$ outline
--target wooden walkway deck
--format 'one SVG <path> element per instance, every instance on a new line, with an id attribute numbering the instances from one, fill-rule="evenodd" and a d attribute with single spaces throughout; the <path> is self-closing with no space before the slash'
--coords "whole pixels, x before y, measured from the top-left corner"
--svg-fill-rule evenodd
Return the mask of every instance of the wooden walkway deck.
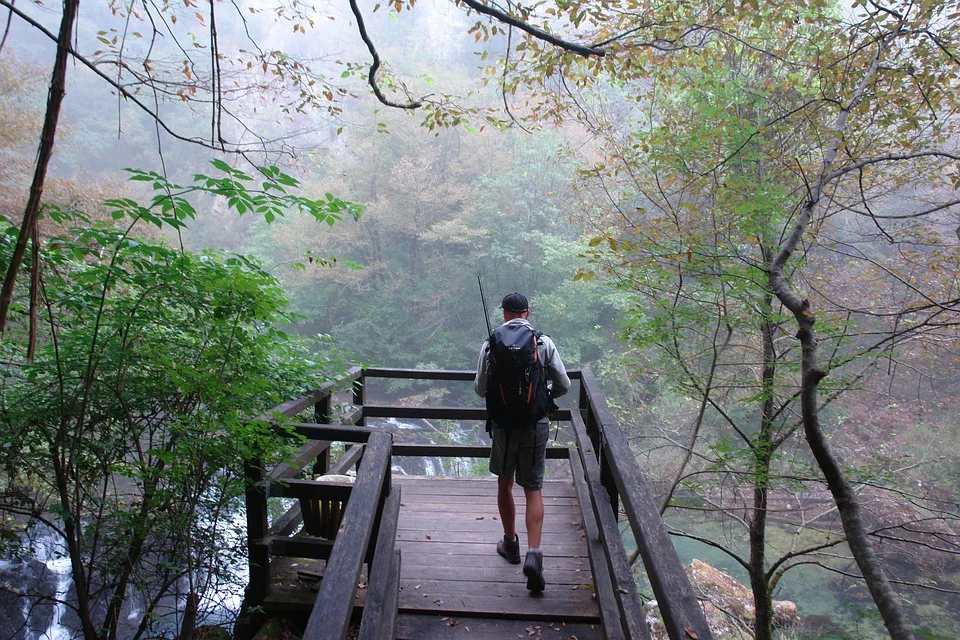
<path id="1" fill-rule="evenodd" d="M 366 419 L 483 420 L 484 408 L 379 405 L 364 402 L 370 378 L 401 378 L 421 381 L 470 382 L 473 371 L 354 369 L 346 377 L 282 404 L 260 419 L 270 421 L 281 415 L 292 419 L 313 408 L 314 422 L 290 421 L 289 428 L 308 439 L 292 461 L 267 469 L 261 456 L 245 461 L 248 549 L 250 576 L 237 636 L 250 639 L 266 618 L 280 615 L 303 624 L 303 640 L 453 639 L 556 638 L 587 640 L 649 640 L 646 615 L 623 544 L 618 516 L 621 505 L 634 535 L 670 640 L 709 639 L 712 635 L 630 447 L 589 372 L 570 372 L 581 382 L 577 409 L 557 411 L 553 417 L 566 425 L 576 445 L 547 447 L 547 459 L 561 466 L 550 473 L 544 487 L 545 517 L 542 540 L 546 589 L 537 595 L 527 591 L 520 565 L 511 565 L 496 554 L 495 545 L 502 533 L 496 502 L 495 478 L 410 477 L 393 473 L 393 457 L 489 457 L 489 446 L 403 442 L 390 428 L 364 426 Z M 333 425 L 332 389 L 345 381 L 351 384 L 353 408 Z M 521 551 L 527 550 L 524 491 L 515 489 Z M 313 474 L 340 474 L 357 466 L 356 482 L 315 482 Z M 282 516 L 270 518 L 269 500 L 297 498 Z M 336 460 L 330 460 L 332 442 L 345 443 Z M 307 514 L 309 534 L 295 532 Z"/>
<path id="2" fill-rule="evenodd" d="M 495 553 L 495 543 L 503 535 L 496 504 L 496 483 L 494 478 L 398 478 L 394 480 L 403 488 L 397 537 L 403 560 L 401 569 L 398 626 L 403 629 L 404 614 L 427 613 L 458 620 L 454 627 L 465 624 L 460 616 L 489 617 L 519 621 L 512 626 L 524 635 L 529 626 L 551 629 L 550 621 L 581 622 L 577 630 L 586 631 L 599 624 L 599 611 L 594 598 L 594 588 L 583 527 L 583 518 L 574 488 L 570 480 L 545 481 L 544 494 L 545 518 L 541 545 L 544 551 L 544 573 L 547 584 L 544 593 L 535 595 L 526 590 L 521 565 L 511 565 Z M 523 517 L 525 502 L 522 490 L 514 487 L 522 554 L 526 548 L 526 534 Z"/>

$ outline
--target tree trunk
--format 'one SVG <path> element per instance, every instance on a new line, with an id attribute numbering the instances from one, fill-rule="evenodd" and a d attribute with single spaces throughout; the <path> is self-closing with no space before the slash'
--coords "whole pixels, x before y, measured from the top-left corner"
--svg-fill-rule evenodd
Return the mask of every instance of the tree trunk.
<path id="1" fill-rule="evenodd" d="M 51 455 L 57 488 L 64 519 L 64 533 L 70 559 L 76 599 L 76 612 L 80 619 L 84 640 L 99 640 L 91 615 L 89 591 L 84 568 L 84 551 L 82 541 L 82 525 L 75 519 L 77 515 L 73 509 L 74 505 L 70 497 L 68 474 L 61 461 L 63 455 L 60 444 L 63 438 L 64 426 L 61 426 L 61 431 L 51 450 Z"/>
<path id="2" fill-rule="evenodd" d="M 53 150 L 58 120 L 65 91 L 66 66 L 79 0 L 64 0 L 62 17 L 58 39 L 56 57 L 49 90 L 46 111 L 29 198 L 25 210 L 18 237 L 0 293 L 0 336 L 5 332 L 10 308 L 13 299 L 15 283 L 26 251 L 28 241 L 32 235 L 39 214 L 44 183 L 47 169 Z"/>
<path id="3" fill-rule="evenodd" d="M 912 636 L 897 595 L 888 580 L 882 564 L 874 552 L 861 516 L 857 496 L 848 482 L 823 433 L 819 421 L 818 384 L 826 374 L 819 366 L 817 360 L 817 341 L 814 329 L 815 317 L 809 309 L 809 301 L 801 298 L 792 291 L 783 273 L 783 267 L 792 252 L 798 245 L 803 231 L 809 223 L 817 201 L 811 198 L 803 207 L 796 226 L 781 251 L 772 262 L 768 272 L 771 285 L 778 298 L 793 314 L 798 324 L 797 337 L 801 345 L 801 406 L 805 437 L 836 503 L 848 545 L 891 637 L 895 640 L 908 640 Z M 821 183 L 815 192 L 819 195 Z"/>
<path id="4" fill-rule="evenodd" d="M 773 327 L 770 321 L 772 294 L 764 297 L 763 312 L 767 316 L 761 326 L 763 368 L 761 382 L 762 386 L 761 427 L 756 439 L 752 453 L 754 457 L 754 503 L 749 529 L 749 539 L 750 547 L 748 569 L 753 594 L 755 613 L 754 627 L 756 640 L 771 640 L 773 630 L 772 594 L 766 569 L 766 543 L 765 539 L 770 478 L 770 467 L 774 449 L 772 434 L 775 405 L 774 401 L 775 357 L 773 342 Z"/>
<path id="5" fill-rule="evenodd" d="M 801 345 L 801 406 L 805 437 L 836 503 L 848 545 L 891 637 L 895 640 L 906 640 L 912 637 L 896 593 L 887 578 L 884 568 L 874 552 L 860 513 L 858 499 L 831 450 L 819 424 L 818 387 L 820 380 L 828 374 L 819 367 L 817 359 L 817 340 L 814 328 L 815 318 L 808 301 L 793 291 L 784 273 L 786 263 L 799 246 L 829 181 L 829 174 L 841 145 L 851 111 L 857 106 L 876 76 L 885 52 L 886 40 L 879 39 L 875 56 L 846 103 L 842 105 L 831 128 L 833 137 L 825 148 L 817 178 L 810 186 L 807 199 L 799 212 L 796 224 L 782 244 L 779 252 L 768 261 L 767 273 L 771 288 L 778 299 L 793 314 L 798 326 L 797 337 Z M 887 37 L 900 34 L 901 25 Z"/>
<path id="6" fill-rule="evenodd" d="M 40 235 L 38 222 L 34 220 L 31 248 L 31 277 L 29 307 L 29 322 L 27 356 L 28 362 L 33 362 L 35 355 L 37 337 L 40 282 Z"/>

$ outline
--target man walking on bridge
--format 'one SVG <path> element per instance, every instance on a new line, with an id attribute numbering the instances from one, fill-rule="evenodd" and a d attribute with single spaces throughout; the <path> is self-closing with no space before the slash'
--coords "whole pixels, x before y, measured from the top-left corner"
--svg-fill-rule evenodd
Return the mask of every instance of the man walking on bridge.
<path id="1" fill-rule="evenodd" d="M 555 345 L 549 337 L 534 330 L 530 324 L 527 298 L 518 292 L 504 296 L 501 306 L 505 323 L 495 329 L 480 351 L 475 384 L 476 393 L 486 399 L 488 427 L 493 439 L 489 468 L 498 478 L 498 508 L 505 536 L 497 545 L 497 553 L 513 564 L 521 563 L 519 539 L 516 530 L 516 509 L 512 491 L 514 480 L 524 489 L 526 501 L 525 516 L 528 546 L 523 568 L 529 591 L 541 592 L 546 588 L 542 570 L 543 556 L 540 546 L 544 512 L 542 494 L 546 450 L 549 428 L 548 415 L 554 398 L 564 395 L 570 389 L 570 381 Z"/>

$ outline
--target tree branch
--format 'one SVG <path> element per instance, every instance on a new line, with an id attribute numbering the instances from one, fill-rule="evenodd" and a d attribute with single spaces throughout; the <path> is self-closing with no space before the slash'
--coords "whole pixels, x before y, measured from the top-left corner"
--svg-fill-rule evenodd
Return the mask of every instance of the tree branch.
<path id="1" fill-rule="evenodd" d="M 502 23 L 515 27 L 538 39 L 570 52 L 585 57 L 597 56 L 602 58 L 607 52 L 600 48 L 582 45 L 570 42 L 533 26 L 500 10 L 482 3 L 477 0 L 454 0 L 455 3 L 463 3 L 473 10 L 484 15 L 491 17 Z"/>
<path id="2" fill-rule="evenodd" d="M 380 58 L 376 48 L 369 36 L 366 30 L 364 21 L 355 0 L 350 0 L 350 7 L 357 21 L 358 30 L 362 40 L 366 45 L 373 59 L 373 63 L 369 69 L 368 78 L 368 82 L 372 89 L 377 99 L 383 104 L 390 107 L 409 110 L 414 110 L 420 108 L 423 104 L 422 100 L 412 102 L 404 104 L 391 101 L 381 91 L 376 81 L 376 74 L 381 64 Z"/>

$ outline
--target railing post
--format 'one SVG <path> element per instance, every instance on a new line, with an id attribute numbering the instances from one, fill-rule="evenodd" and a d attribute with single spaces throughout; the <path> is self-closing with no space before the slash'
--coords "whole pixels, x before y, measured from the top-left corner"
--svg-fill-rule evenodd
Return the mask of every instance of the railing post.
<path id="1" fill-rule="evenodd" d="M 314 404 L 314 419 L 317 424 L 330 424 L 332 419 L 332 410 L 331 406 L 332 398 L 332 394 L 328 392 Z M 323 475 L 329 470 L 330 464 L 330 449 L 328 446 L 316 459 L 313 468 L 314 475 Z"/>
<path id="2" fill-rule="evenodd" d="M 269 584 L 269 551 L 262 541 L 267 534 L 268 523 L 266 497 L 264 489 L 264 463 L 261 455 L 244 462 L 247 541 L 249 572 L 249 584 L 247 596 L 252 605 L 259 605 L 265 598 Z"/>
<path id="3" fill-rule="evenodd" d="M 357 425 L 363 425 L 365 424 L 363 412 L 363 408 L 365 396 L 365 386 L 366 370 L 362 369 L 358 378 L 354 383 L 353 388 L 353 403 L 361 412 L 359 417 L 356 422 Z"/>

